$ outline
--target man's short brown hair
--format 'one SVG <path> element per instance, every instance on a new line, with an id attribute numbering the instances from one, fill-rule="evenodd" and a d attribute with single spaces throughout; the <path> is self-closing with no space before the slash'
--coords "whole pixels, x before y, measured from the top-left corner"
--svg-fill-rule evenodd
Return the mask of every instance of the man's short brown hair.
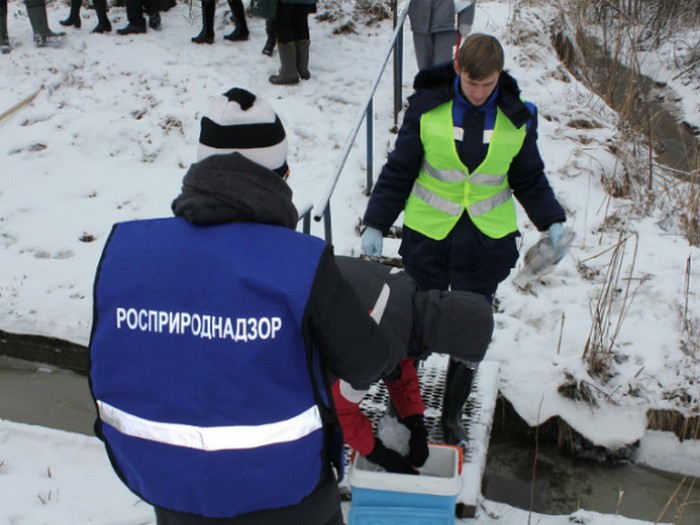
<path id="1" fill-rule="evenodd" d="M 479 33 L 473 33 L 466 38 L 459 50 L 457 64 L 460 70 L 464 72 L 473 80 L 480 80 L 495 72 L 502 73 L 504 66 L 504 51 L 499 41 L 494 37 L 490 35 Z"/>

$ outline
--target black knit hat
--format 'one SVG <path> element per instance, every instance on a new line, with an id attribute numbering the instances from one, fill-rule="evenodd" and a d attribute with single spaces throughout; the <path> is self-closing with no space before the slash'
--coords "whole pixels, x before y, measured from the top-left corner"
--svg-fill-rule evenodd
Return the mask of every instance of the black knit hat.
<path id="1" fill-rule="evenodd" d="M 198 162 L 212 155 L 237 152 L 251 160 L 283 176 L 289 172 L 286 161 L 287 151 L 287 143 L 285 130 L 279 118 L 269 103 L 244 89 L 232 88 L 227 92 L 215 98 L 206 116 L 202 116 L 197 158 Z"/>

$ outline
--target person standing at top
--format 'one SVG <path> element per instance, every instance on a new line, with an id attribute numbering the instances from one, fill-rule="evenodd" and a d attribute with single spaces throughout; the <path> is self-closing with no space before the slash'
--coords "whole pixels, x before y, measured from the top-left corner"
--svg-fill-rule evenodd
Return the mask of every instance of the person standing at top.
<path id="1" fill-rule="evenodd" d="M 548 232 L 555 249 L 564 243 L 565 211 L 557 200 L 546 176 L 537 143 L 537 111 L 534 104 L 521 100 L 517 81 L 504 70 L 504 50 L 494 36 L 477 33 L 466 38 L 455 62 L 451 61 L 420 71 L 414 80 L 414 88 L 395 145 L 375 184 L 363 219 L 362 249 L 368 256 L 382 255 L 383 236 L 403 211 L 403 235 L 399 251 L 406 271 L 425 290 L 461 290 L 479 293 L 492 303 L 499 283 L 506 279 L 518 258 L 516 239 L 519 235 L 513 196 L 517 199 L 539 231 Z M 470 392 L 475 369 L 451 359 L 448 366 L 441 423 L 446 443 L 458 444 L 466 439 L 461 422 L 462 410 Z"/>
<path id="2" fill-rule="evenodd" d="M 342 474 L 342 437 L 332 405 L 329 381 L 332 374 L 360 390 L 397 367 L 398 357 L 336 266 L 332 247 L 321 239 L 295 232 L 298 216 L 288 184 L 287 141 L 283 125 L 270 104 L 244 89 L 234 88 L 215 98 L 201 125 L 197 159 L 183 179 L 182 192 L 172 203 L 173 217 L 119 223 L 114 226 L 102 254 L 95 279 L 93 328 L 91 334 L 89 383 L 97 410 L 96 434 L 103 440 L 116 474 L 134 493 L 155 507 L 157 525 L 253 525 L 286 524 L 339 525 L 343 524 L 337 480 Z"/>
<path id="3" fill-rule="evenodd" d="M 460 38 L 465 39 L 471 31 L 475 13 L 475 0 L 411 0 L 408 13 L 412 34 L 418 70 L 453 59 L 455 55 L 455 49 Z"/>
<path id="4" fill-rule="evenodd" d="M 202 31 L 190 40 L 197 44 L 213 44 L 215 36 L 214 25 L 215 20 L 216 0 L 201 0 L 202 12 Z M 228 0 L 235 26 L 234 30 L 230 33 L 224 36 L 224 39 L 231 41 L 244 41 L 249 39 L 249 31 L 245 16 L 245 11 L 242 0 Z"/>
<path id="5" fill-rule="evenodd" d="M 310 45 L 310 35 L 308 23 L 308 15 L 316 11 L 316 0 L 277 0 L 277 7 L 274 22 L 281 67 L 278 74 L 269 76 L 269 82 L 280 85 L 297 84 L 300 79 L 305 80 L 310 79 L 309 65 Z"/>

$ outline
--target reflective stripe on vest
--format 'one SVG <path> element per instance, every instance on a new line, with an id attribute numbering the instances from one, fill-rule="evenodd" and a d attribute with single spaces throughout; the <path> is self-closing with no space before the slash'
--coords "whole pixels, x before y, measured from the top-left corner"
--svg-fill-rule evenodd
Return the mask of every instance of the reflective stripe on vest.
<path id="1" fill-rule="evenodd" d="M 281 227 L 248 223 L 198 227 L 178 218 L 124 222 L 115 226 L 104 250 L 95 283 L 95 315 L 90 343 L 90 388 L 99 409 L 101 431 L 114 468 L 130 489 L 149 503 L 172 510 L 211 517 L 233 517 L 244 513 L 296 504 L 315 490 L 324 470 L 324 431 L 308 358 L 318 362 L 315 349 L 308 349 L 302 333 L 302 324 L 321 255 L 327 245 L 322 240 Z"/>
<path id="2" fill-rule="evenodd" d="M 97 404 L 100 417 L 103 422 L 108 424 L 123 434 L 174 446 L 186 447 L 206 451 L 211 451 L 253 448 L 295 440 L 306 436 L 322 427 L 322 422 L 318 407 L 314 406 L 299 415 L 284 421 L 260 425 L 247 425 L 206 427 L 151 421 L 126 412 L 98 400 Z"/>
<path id="3" fill-rule="evenodd" d="M 440 240 L 445 238 L 460 218 L 465 209 L 476 226 L 485 234 L 493 238 L 501 238 L 517 229 L 516 214 L 507 177 L 507 172 L 511 162 L 521 149 L 526 133 L 525 125 L 517 129 L 498 108 L 495 125 L 485 160 L 471 174 L 459 158 L 455 144 L 452 117 L 452 102 L 450 101 L 422 115 L 420 123 L 420 132 L 425 154 L 422 166 L 405 207 L 404 224 L 433 239 Z"/>

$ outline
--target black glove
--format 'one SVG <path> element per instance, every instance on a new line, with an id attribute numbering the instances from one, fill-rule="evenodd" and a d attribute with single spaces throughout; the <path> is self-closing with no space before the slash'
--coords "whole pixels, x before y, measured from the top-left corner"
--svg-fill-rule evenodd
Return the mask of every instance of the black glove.
<path id="1" fill-rule="evenodd" d="M 423 416 L 418 414 L 403 419 L 402 422 L 410 431 L 409 446 L 409 456 L 411 463 L 415 466 L 419 467 L 424 465 L 429 455 L 429 449 L 427 440 L 428 435 Z"/>
<path id="2" fill-rule="evenodd" d="M 384 446 L 380 439 L 375 438 L 376 443 L 374 449 L 365 457 L 370 461 L 382 467 L 388 472 L 408 474 L 418 474 L 418 472 L 412 465 L 409 459 L 400 455 L 399 453 Z"/>

